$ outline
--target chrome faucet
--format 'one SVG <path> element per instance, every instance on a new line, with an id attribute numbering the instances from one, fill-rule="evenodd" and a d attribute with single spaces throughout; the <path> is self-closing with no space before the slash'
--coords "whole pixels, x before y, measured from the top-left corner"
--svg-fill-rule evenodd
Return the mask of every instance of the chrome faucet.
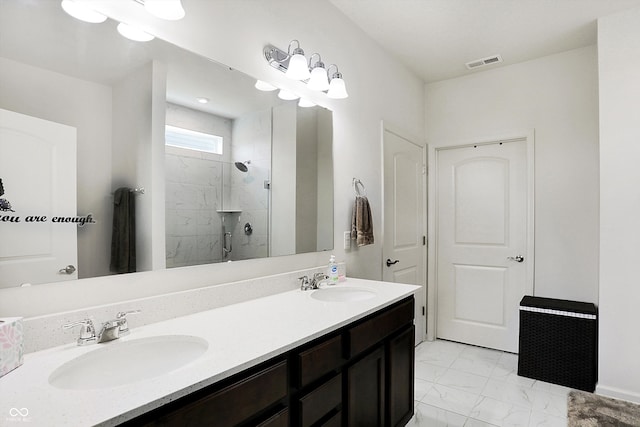
<path id="1" fill-rule="evenodd" d="M 116 314 L 116 318 L 103 323 L 102 328 L 97 338 L 97 342 L 100 343 L 111 341 L 126 335 L 130 333 L 126 316 L 129 314 L 135 314 L 140 313 L 140 310 L 131 310 L 133 311 L 120 312 Z"/>
<path id="2" fill-rule="evenodd" d="M 323 273 L 315 273 L 311 281 L 310 285 L 312 289 L 318 289 L 320 284 L 321 283 L 325 280 L 329 279 L 329 276 Z"/>
<path id="3" fill-rule="evenodd" d="M 315 273 L 310 280 L 307 275 L 297 278 L 300 282 L 302 291 L 311 290 L 318 289 L 321 282 L 329 278 L 326 274 L 322 273 Z"/>
<path id="4" fill-rule="evenodd" d="M 81 325 L 80 336 L 77 341 L 77 345 L 84 345 L 107 342 L 129 334 L 129 328 L 126 315 L 140 313 L 140 310 L 131 310 L 133 311 L 120 312 L 116 314 L 116 318 L 103 323 L 101 330 L 97 336 L 95 328 L 92 320 L 88 318 L 77 322 L 73 322 L 63 325 L 62 328 L 66 330 Z"/>

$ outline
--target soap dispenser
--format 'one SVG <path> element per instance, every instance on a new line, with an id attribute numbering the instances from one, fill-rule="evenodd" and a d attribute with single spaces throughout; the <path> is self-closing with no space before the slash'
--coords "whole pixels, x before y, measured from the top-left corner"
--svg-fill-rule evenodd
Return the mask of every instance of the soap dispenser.
<path id="1" fill-rule="evenodd" d="M 339 276 L 338 273 L 338 266 L 335 257 L 335 255 L 331 255 L 328 266 L 328 282 L 330 285 L 334 285 L 338 283 Z"/>

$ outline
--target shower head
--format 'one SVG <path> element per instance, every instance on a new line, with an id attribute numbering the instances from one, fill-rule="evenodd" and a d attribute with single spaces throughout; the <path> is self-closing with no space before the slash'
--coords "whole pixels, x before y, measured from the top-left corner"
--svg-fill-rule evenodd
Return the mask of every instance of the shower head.
<path id="1" fill-rule="evenodd" d="M 248 170 L 248 166 L 251 162 L 252 161 L 248 160 L 244 162 L 235 162 L 235 164 L 236 168 L 242 172 L 247 172 Z"/>

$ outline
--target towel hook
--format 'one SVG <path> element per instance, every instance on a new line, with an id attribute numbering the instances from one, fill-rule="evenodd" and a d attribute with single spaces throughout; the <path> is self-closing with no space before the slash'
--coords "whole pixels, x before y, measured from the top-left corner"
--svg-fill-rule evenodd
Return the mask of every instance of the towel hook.
<path id="1" fill-rule="evenodd" d="M 360 179 L 354 177 L 352 181 L 352 185 L 354 189 L 356 196 L 365 197 L 366 197 L 366 189 L 364 185 Z M 358 184 L 361 188 L 361 191 L 358 187 Z"/>

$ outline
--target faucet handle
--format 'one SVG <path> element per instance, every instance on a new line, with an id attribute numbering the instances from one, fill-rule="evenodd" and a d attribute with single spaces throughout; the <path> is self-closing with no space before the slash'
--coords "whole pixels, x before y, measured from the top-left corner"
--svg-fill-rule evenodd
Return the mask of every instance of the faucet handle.
<path id="1" fill-rule="evenodd" d="M 118 312 L 116 315 L 116 319 L 120 320 L 119 321 L 119 336 L 123 336 L 128 334 L 130 332 L 129 329 L 128 322 L 126 316 L 130 314 L 137 314 L 141 312 L 141 310 L 129 310 L 131 311 Z"/>
<path id="2" fill-rule="evenodd" d="M 77 326 L 81 326 L 80 335 L 77 341 L 77 344 L 82 346 L 83 345 L 91 344 L 97 342 L 97 338 L 95 332 L 95 328 L 93 323 L 91 319 L 87 318 L 80 321 L 72 322 L 62 325 L 62 329 L 65 330 L 70 329 Z"/>

